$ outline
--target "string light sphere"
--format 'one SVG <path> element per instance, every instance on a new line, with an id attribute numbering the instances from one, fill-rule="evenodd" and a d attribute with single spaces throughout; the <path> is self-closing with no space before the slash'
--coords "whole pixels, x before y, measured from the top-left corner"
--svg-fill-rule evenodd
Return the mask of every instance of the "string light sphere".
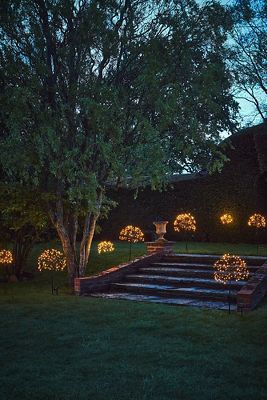
<path id="1" fill-rule="evenodd" d="M 258 213 L 256 213 L 249 217 L 248 222 L 248 226 L 257 228 L 257 229 L 261 228 L 265 228 L 266 226 L 266 220 L 264 216 Z"/>
<path id="2" fill-rule="evenodd" d="M 115 249 L 114 244 L 110 241 L 103 241 L 99 243 L 98 244 L 98 252 L 99 254 L 104 253 L 113 252 Z"/>
<path id="3" fill-rule="evenodd" d="M 38 270 L 41 271 L 45 270 L 56 271 L 61 271 L 65 269 L 66 267 L 66 259 L 63 254 L 63 253 L 55 249 L 46 249 L 38 258 Z"/>
<path id="4" fill-rule="evenodd" d="M 214 273 L 214 279 L 219 282 L 225 284 L 233 280 L 238 281 L 246 279 L 249 277 L 249 272 L 245 261 L 240 258 L 239 256 L 227 254 L 224 254 L 221 258 L 214 263 L 214 267 L 216 270 Z"/>
<path id="5" fill-rule="evenodd" d="M 144 241 L 144 234 L 139 227 L 131 226 L 133 225 L 129 225 L 124 228 L 121 231 L 119 235 L 119 239 L 123 241 L 127 241 L 131 243 L 135 243 Z"/>
<path id="6" fill-rule="evenodd" d="M 0 264 L 6 265 L 11 264 L 12 264 L 13 260 L 13 256 L 11 251 L 4 249 L 0 251 Z"/>
<path id="7" fill-rule="evenodd" d="M 233 223 L 233 219 L 234 220 L 232 215 L 228 213 L 224 214 L 220 217 L 220 219 L 222 224 L 227 225 Z"/>
<path id="8" fill-rule="evenodd" d="M 178 232 L 183 231 L 195 232 L 196 230 L 196 221 L 193 215 L 189 213 L 184 213 L 176 216 L 174 223 L 174 230 Z"/>

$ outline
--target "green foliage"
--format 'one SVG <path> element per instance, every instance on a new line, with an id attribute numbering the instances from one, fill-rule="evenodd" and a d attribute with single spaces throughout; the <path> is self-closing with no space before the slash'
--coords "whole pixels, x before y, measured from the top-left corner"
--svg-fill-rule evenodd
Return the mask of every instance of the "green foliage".
<path id="1" fill-rule="evenodd" d="M 23 190 L 20 186 L 2 185 L 0 187 L 0 230 L 1 238 L 0 243 L 2 247 L 7 243 L 12 243 L 13 247 L 14 269 L 18 277 L 20 276 L 27 262 L 27 258 L 35 242 L 42 237 L 49 230 L 49 222 L 41 201 L 41 196 L 38 197 L 36 192 L 24 189 Z"/>
<path id="2" fill-rule="evenodd" d="M 102 230 L 100 238 L 107 238 L 111 240 L 116 238 L 116 233 L 126 224 L 138 225 L 146 234 L 146 240 L 153 240 L 153 222 L 156 216 L 160 215 L 170 222 L 167 226 L 167 238 L 171 240 L 185 240 L 184 236 L 175 234 L 172 225 L 176 215 L 182 212 L 190 212 L 195 216 L 197 223 L 197 230 L 194 235 L 194 240 L 204 241 L 247 242 L 253 242 L 255 238 L 254 232 L 247 225 L 248 217 L 257 211 L 267 216 L 266 145 L 266 124 L 262 124 L 243 131 L 231 137 L 224 142 L 223 153 L 229 161 L 225 163 L 221 173 L 206 176 L 196 175 L 180 177 L 162 192 L 155 192 L 147 188 L 140 190 L 137 199 L 133 199 L 133 193 L 126 190 L 110 191 L 109 196 L 118 202 L 118 207 L 110 213 L 109 221 L 101 221 Z M 226 212 L 233 213 L 235 221 L 231 226 L 223 226 L 218 218 Z M 267 239 L 267 229 L 259 233 L 260 242 L 265 243 Z"/>
<path id="3" fill-rule="evenodd" d="M 1 157 L 0 166 L 4 184 L 19 185 L 39 197 L 61 239 L 71 275 L 75 274 L 77 262 L 75 247 L 78 224 L 83 232 L 80 253 L 80 266 L 84 271 L 97 218 L 112 206 L 105 193 L 107 187 L 125 185 L 134 189 L 149 185 L 154 189 L 163 188 L 170 174 L 184 170 L 198 170 L 204 167 L 211 170 L 220 168 L 224 159 L 216 147 L 222 131 L 233 130 L 236 107 L 231 95 L 231 79 L 226 62 L 226 50 L 225 43 L 231 23 L 230 13 L 216 1 L 199 5 L 195 1 L 139 0 L 111 1 L 39 1 L 13 0 L 2 4 L 0 37 L 1 81 L 0 141 Z"/>
<path id="4" fill-rule="evenodd" d="M 31 192 L 30 190 L 22 189 L 19 185 L 18 187 L 14 186 L 0 185 L 0 210 L 2 217 L 2 222 L 6 220 L 6 225 L 15 231 L 21 228 L 25 225 L 30 224 L 41 230 L 47 227 L 48 219 L 46 214 L 42 207 L 41 197 L 38 198 L 36 192 Z"/>
<path id="5" fill-rule="evenodd" d="M 105 186 L 108 181 L 122 181 L 131 176 L 131 186 L 138 187 L 142 184 L 145 174 L 153 186 L 158 187 L 170 169 L 179 169 L 190 165 L 192 169 L 206 164 L 214 150 L 213 145 L 218 140 L 220 132 L 232 126 L 231 119 L 234 107 L 230 94 L 230 80 L 224 60 L 224 44 L 229 23 L 229 16 L 223 7 L 216 3 L 207 4 L 200 8 L 194 1 L 180 3 L 161 1 L 126 3 L 121 9 L 119 2 L 89 2 L 75 3 L 62 0 L 56 3 L 40 1 L 35 5 L 27 1 L 5 2 L 1 23 L 1 50 L 3 89 L 1 97 L 3 128 L 1 144 L 2 167 L 10 179 L 52 193 L 60 191 L 69 202 L 76 207 L 83 202 L 94 203 L 97 189 Z"/>

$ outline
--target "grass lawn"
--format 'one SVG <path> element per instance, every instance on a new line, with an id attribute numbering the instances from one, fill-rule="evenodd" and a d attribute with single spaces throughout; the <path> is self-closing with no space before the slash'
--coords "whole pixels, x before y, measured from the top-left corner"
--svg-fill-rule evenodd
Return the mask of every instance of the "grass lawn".
<path id="1" fill-rule="evenodd" d="M 129 254 L 129 248 L 127 243 L 115 242 L 115 252 L 111 254 L 105 254 L 99 255 L 97 254 L 96 243 L 93 244 L 90 261 L 89 260 L 88 274 L 93 274 L 120 263 L 128 260 Z M 189 242 L 188 249 L 190 253 L 215 254 L 222 254 L 229 252 L 238 255 L 257 255 L 257 246 L 253 244 L 249 244 L 215 243 Z M 30 257 L 28 268 L 30 270 L 34 270 L 37 263 L 37 259 L 42 250 L 51 247 L 61 249 L 61 244 L 57 241 L 46 244 L 42 243 L 35 246 Z M 144 243 L 140 243 L 132 245 L 132 258 L 143 255 L 146 251 L 146 247 Z M 177 242 L 174 246 L 174 251 L 178 253 L 185 253 L 186 249 L 186 246 L 185 242 Z M 259 255 L 267 257 L 267 244 L 261 244 L 259 247 Z"/>
<path id="2" fill-rule="evenodd" d="M 50 291 L 50 273 L 38 273 L 33 281 L 13 284 L 0 283 L 0 357 L 1 365 L 0 370 L 1 400 L 31 399 L 68 400 L 193 400 L 267 400 L 267 300 L 253 313 L 242 316 L 234 313 L 229 316 L 226 312 L 219 311 L 112 300 L 73 297 L 64 285 L 65 273 L 57 273 L 56 278 L 62 287 L 59 296 L 51 296 Z M 93 251 L 90 269 L 92 273 L 127 259 L 127 246 L 119 244 L 117 253 L 99 256 Z M 204 245 L 203 252 L 222 253 L 231 249 L 215 244 Z M 35 258 L 40 250 L 40 246 L 34 249 L 29 267 L 35 264 Z M 134 248 L 134 256 L 143 254 L 145 248 L 141 245 Z M 254 248 L 247 246 L 244 251 L 251 254 Z M 194 251 L 199 252 L 200 244 L 194 244 Z"/>

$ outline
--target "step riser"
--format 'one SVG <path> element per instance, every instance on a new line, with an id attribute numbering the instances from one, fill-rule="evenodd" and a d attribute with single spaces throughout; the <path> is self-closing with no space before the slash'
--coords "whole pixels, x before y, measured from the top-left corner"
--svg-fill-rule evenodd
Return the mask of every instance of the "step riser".
<path id="1" fill-rule="evenodd" d="M 215 261 L 217 261 L 218 258 L 211 260 L 209 260 L 201 258 L 193 258 L 187 259 L 186 257 L 182 257 L 163 257 L 161 260 L 161 262 L 168 263 L 186 263 L 191 264 L 198 263 L 202 264 L 213 265 Z"/>
<path id="2" fill-rule="evenodd" d="M 183 277 L 202 278 L 213 279 L 214 273 L 214 271 L 206 271 L 204 270 L 200 272 L 192 272 L 194 271 L 184 272 L 181 268 L 181 271 L 174 271 L 166 272 L 155 269 L 156 270 L 146 271 L 145 269 L 141 269 L 138 271 L 144 275 L 149 275 L 153 274 L 154 275 L 158 275 L 176 277 Z"/>
<path id="3" fill-rule="evenodd" d="M 163 261 L 160 263 L 154 263 L 150 266 L 160 267 L 172 268 L 181 269 L 188 269 L 192 268 L 193 269 L 197 269 L 202 270 L 206 272 L 214 272 L 215 270 L 214 266 L 212 265 L 204 264 L 206 265 L 196 265 L 192 263 L 191 265 L 186 265 L 182 263 L 168 263 L 164 261 L 164 266 L 163 264 L 162 265 Z M 260 266 L 253 266 L 249 265 L 247 267 L 250 273 L 252 273 L 256 272 L 259 267 L 260 269 Z"/>
<path id="4" fill-rule="evenodd" d="M 187 263 L 204 263 L 209 265 L 213 265 L 220 257 L 215 257 L 209 258 L 198 256 L 187 257 L 185 256 L 165 256 L 162 258 L 162 262 L 166 262 L 175 263 L 175 262 L 180 263 L 186 262 Z M 256 258 L 255 259 L 251 258 L 250 259 L 246 259 L 246 257 L 242 257 L 246 262 L 248 264 L 252 266 L 259 266 L 263 264 L 265 260 L 260 260 Z"/>
<path id="5" fill-rule="evenodd" d="M 175 281 L 162 278 L 163 279 L 149 279 L 144 277 L 140 278 L 130 277 L 130 276 L 125 279 L 127 282 L 138 283 L 143 284 L 141 283 L 156 284 L 162 284 L 169 285 L 167 284 L 177 287 L 193 287 L 191 286 L 200 287 L 214 289 L 223 289 L 224 287 L 223 285 L 215 281 L 213 282 L 201 282 L 192 280 L 191 282 L 175 282 Z M 231 287 L 234 290 L 239 290 L 241 289 L 241 285 L 232 284 Z"/>
<path id="6" fill-rule="evenodd" d="M 150 288 L 128 287 L 120 287 L 115 285 L 111 285 L 111 291 L 119 292 L 136 293 L 146 295 L 150 295 L 152 294 L 156 296 L 177 298 L 181 297 L 185 298 L 188 297 L 192 298 L 205 300 L 210 301 L 228 301 L 228 293 L 222 294 L 223 295 L 215 294 L 211 294 L 209 295 L 201 293 L 195 293 L 191 292 L 191 293 L 179 291 L 179 294 L 171 290 L 162 290 Z M 232 294 L 231 299 L 231 303 L 236 303 L 236 296 Z"/>

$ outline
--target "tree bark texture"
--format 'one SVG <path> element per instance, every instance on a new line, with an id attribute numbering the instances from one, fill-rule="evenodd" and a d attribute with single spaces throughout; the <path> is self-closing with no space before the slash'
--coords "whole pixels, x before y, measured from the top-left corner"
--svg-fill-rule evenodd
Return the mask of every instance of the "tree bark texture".
<path id="1" fill-rule="evenodd" d="M 99 217 L 102 203 L 102 192 L 99 196 L 97 207 L 93 212 L 88 212 L 84 219 L 83 226 L 83 233 L 79 251 L 79 261 L 77 255 L 77 241 L 78 221 L 78 217 L 76 212 L 69 210 L 64 210 L 62 200 L 58 200 L 55 207 L 49 209 L 49 216 L 57 232 L 61 242 L 66 261 L 68 272 L 70 285 L 73 286 L 74 280 L 75 277 L 84 276 L 90 253 L 93 238 L 97 221 Z"/>
<path id="2" fill-rule="evenodd" d="M 92 242 L 94 236 L 96 224 L 99 217 L 102 204 L 103 196 L 103 191 L 100 191 L 98 198 L 98 201 L 96 209 L 94 212 L 88 214 L 85 219 L 84 224 L 83 235 L 82 240 L 80 246 L 80 251 L 79 270 L 80 276 L 84 276 L 86 271 L 86 267 L 88 263 Z"/>

